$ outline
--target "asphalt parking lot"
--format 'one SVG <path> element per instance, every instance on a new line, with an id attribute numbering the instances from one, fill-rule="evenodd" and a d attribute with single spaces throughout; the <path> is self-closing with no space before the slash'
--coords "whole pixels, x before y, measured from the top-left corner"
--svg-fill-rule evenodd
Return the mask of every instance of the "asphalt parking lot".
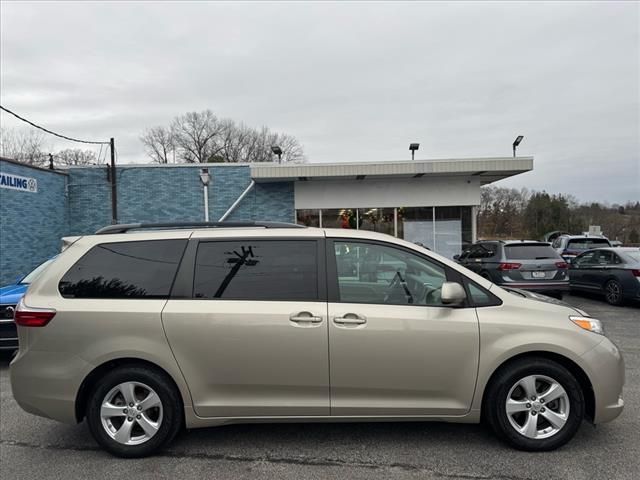
<path id="1" fill-rule="evenodd" d="M 35 478 L 68 479 L 72 478 L 111 479 L 213 478 L 354 479 L 418 478 L 435 479 L 636 479 L 640 466 L 640 307 L 611 307 L 602 301 L 572 295 L 567 301 L 602 319 L 608 335 L 623 351 L 626 364 L 625 411 L 615 422 L 594 427 L 585 422 L 573 441 L 558 451 L 537 454 L 515 451 L 501 444 L 483 426 L 436 423 L 407 423 L 240 425 L 198 430 L 182 434 L 170 448 L 158 456 L 139 460 L 125 460 L 114 458 L 100 450 L 91 437 L 85 424 L 70 426 L 30 415 L 22 411 L 13 400 L 8 377 L 8 359 L 6 355 L 0 360 L 0 469 L 2 480 Z"/>

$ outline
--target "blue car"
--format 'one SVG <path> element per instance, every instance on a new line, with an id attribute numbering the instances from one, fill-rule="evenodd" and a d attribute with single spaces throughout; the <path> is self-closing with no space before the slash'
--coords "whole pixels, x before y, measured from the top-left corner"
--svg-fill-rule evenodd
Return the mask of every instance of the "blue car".
<path id="1" fill-rule="evenodd" d="M 8 350 L 12 351 L 18 348 L 17 328 L 13 320 L 16 305 L 25 293 L 31 282 L 37 278 L 56 257 L 53 257 L 35 268 L 31 273 L 20 279 L 14 284 L 8 285 L 0 288 L 0 350 Z"/>

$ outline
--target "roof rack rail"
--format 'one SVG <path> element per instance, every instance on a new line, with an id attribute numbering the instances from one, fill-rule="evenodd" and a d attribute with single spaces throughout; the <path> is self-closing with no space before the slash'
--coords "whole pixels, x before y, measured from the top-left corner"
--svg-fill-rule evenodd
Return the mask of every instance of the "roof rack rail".
<path id="1" fill-rule="evenodd" d="M 131 230 L 170 229 L 210 228 L 258 227 L 267 228 L 307 228 L 303 225 L 283 222 L 259 222 L 179 222 L 157 223 L 142 223 L 120 224 L 110 225 L 102 228 L 95 232 L 96 235 L 125 233 Z"/>

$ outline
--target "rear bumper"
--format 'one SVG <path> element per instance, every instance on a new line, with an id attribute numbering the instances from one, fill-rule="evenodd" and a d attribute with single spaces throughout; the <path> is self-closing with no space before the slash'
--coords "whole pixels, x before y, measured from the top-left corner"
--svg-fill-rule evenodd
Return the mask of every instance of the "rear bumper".
<path id="1" fill-rule="evenodd" d="M 563 281 L 555 282 L 549 281 L 544 283 L 540 282 L 504 282 L 500 284 L 502 286 L 516 288 L 531 291 L 542 291 L 540 292 L 549 291 L 558 291 L 567 292 L 570 290 L 569 281 Z"/>
<path id="2" fill-rule="evenodd" d="M 20 407 L 27 412 L 37 415 L 67 423 L 77 423 L 75 412 L 75 401 L 82 380 L 91 369 L 91 365 L 76 356 L 63 353 L 30 350 L 26 356 L 23 351 L 19 351 L 10 364 L 10 377 L 13 396 Z"/>

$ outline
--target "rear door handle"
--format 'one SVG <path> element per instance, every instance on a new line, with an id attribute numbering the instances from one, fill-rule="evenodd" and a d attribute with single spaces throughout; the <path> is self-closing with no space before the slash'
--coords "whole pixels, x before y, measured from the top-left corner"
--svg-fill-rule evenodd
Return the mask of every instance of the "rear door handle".
<path id="1" fill-rule="evenodd" d="M 334 317 L 333 322 L 339 325 L 360 325 L 366 323 L 366 318 L 353 314 L 348 314 L 341 317 Z"/>
<path id="2" fill-rule="evenodd" d="M 301 312 L 290 316 L 290 321 L 297 323 L 318 323 L 322 322 L 323 318 L 319 316 L 314 316 L 309 312 Z"/>

